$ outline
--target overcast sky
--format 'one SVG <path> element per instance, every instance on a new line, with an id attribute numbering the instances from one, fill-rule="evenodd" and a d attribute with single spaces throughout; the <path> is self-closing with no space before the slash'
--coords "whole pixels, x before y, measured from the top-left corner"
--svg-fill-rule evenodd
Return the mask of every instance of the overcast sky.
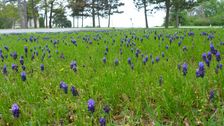
<path id="1" fill-rule="evenodd" d="M 120 10 L 125 12 L 121 14 L 115 14 L 111 16 L 111 27 L 145 27 L 145 21 L 144 16 L 143 9 L 139 11 L 135 7 L 133 0 L 123 0 L 121 1 L 125 3 L 125 5 L 119 8 L 121 9 Z M 165 11 L 161 10 L 159 11 L 158 11 L 154 14 L 148 14 L 148 23 L 149 27 L 160 26 L 163 24 L 165 15 Z M 86 18 L 84 21 L 84 26 L 92 26 L 92 19 L 90 18 Z M 107 19 L 101 19 L 101 27 L 107 27 L 108 21 Z M 79 22 L 80 27 L 81 25 L 81 18 Z M 98 25 L 98 21 L 96 20 L 96 26 Z M 72 19 L 70 16 L 69 19 L 70 20 L 72 21 Z M 131 21 L 132 18 L 132 23 Z M 97 19 L 97 17 L 95 18 Z"/>

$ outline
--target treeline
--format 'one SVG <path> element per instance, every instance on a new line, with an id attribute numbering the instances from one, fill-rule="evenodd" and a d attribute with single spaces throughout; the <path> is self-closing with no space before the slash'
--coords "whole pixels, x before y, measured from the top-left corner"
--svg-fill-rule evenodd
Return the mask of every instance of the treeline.
<path id="1" fill-rule="evenodd" d="M 0 2 L 0 28 L 16 28 L 16 25 L 19 24 L 20 28 L 28 28 L 32 23 L 32 27 L 37 28 L 38 26 L 47 28 L 58 27 L 72 27 L 79 26 L 84 27 L 84 19 L 88 17 L 92 17 L 92 23 L 91 27 L 101 27 L 101 18 L 108 18 L 108 27 L 110 27 L 110 22 L 112 14 L 120 14 L 124 12 L 118 9 L 125 4 L 120 0 L 68 0 L 64 1 L 60 0 L 4 0 Z M 166 14 L 164 22 L 164 27 L 173 26 L 178 27 L 181 25 L 223 25 L 224 21 L 224 4 L 223 0 L 132 0 L 138 10 L 143 9 L 145 20 L 141 23 L 145 23 L 145 27 L 148 28 L 148 23 L 150 23 L 147 18 L 149 14 L 155 13 L 159 10 L 165 10 Z M 71 16 L 73 20 L 73 25 L 69 19 L 68 21 L 68 16 Z"/>

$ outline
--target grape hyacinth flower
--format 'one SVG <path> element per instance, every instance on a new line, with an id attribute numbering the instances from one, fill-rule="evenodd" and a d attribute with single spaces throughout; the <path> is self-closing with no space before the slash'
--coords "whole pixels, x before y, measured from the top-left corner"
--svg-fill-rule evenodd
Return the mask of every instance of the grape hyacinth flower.
<path id="1" fill-rule="evenodd" d="M 156 62 L 159 62 L 160 59 L 157 55 L 156 60 Z"/>
<path id="2" fill-rule="evenodd" d="M 187 72 L 187 69 L 188 67 L 186 63 L 185 62 L 182 66 L 182 71 L 184 76 L 186 76 Z"/>
<path id="3" fill-rule="evenodd" d="M 152 58 L 151 63 L 154 64 L 154 59 L 153 60 Z"/>
<path id="4" fill-rule="evenodd" d="M 204 71 L 205 73 L 204 67 L 204 63 L 203 62 L 199 62 L 199 67 L 196 71 L 196 77 L 202 77 L 203 79 L 204 75 Z"/>
<path id="5" fill-rule="evenodd" d="M 12 64 L 12 70 L 15 70 L 17 73 L 18 69 L 18 66 L 16 64 Z"/>
<path id="6" fill-rule="evenodd" d="M 210 52 L 208 52 L 207 55 L 208 60 L 211 61 L 212 57 L 212 53 Z"/>
<path id="7" fill-rule="evenodd" d="M 128 58 L 128 64 L 131 65 L 131 58 Z"/>
<path id="8" fill-rule="evenodd" d="M 131 64 L 131 68 L 133 71 L 134 67 L 134 64 Z"/>
<path id="9" fill-rule="evenodd" d="M 165 57 L 165 55 L 163 51 L 162 53 L 162 57 Z"/>
<path id="10" fill-rule="evenodd" d="M 40 67 L 41 71 L 44 71 L 44 64 L 41 64 Z"/>
<path id="11" fill-rule="evenodd" d="M 22 57 L 21 55 L 19 62 L 20 60 L 20 64 L 23 65 L 24 63 L 23 55 Z"/>
<path id="12" fill-rule="evenodd" d="M 105 113 L 109 113 L 110 112 L 110 108 L 107 104 L 106 107 L 105 105 L 103 109 Z"/>
<path id="13" fill-rule="evenodd" d="M 205 61 L 205 62 L 208 67 L 210 67 L 210 62 L 207 58 Z"/>
<path id="14" fill-rule="evenodd" d="M 77 89 L 73 86 L 72 85 L 71 90 L 73 96 L 78 96 L 79 95 Z"/>
<path id="15" fill-rule="evenodd" d="M 26 68 L 23 64 L 22 66 L 22 70 L 25 71 L 26 69 Z"/>
<path id="16" fill-rule="evenodd" d="M 207 58 L 206 57 L 206 53 L 204 53 L 202 54 L 202 58 L 205 62 Z"/>
<path id="17" fill-rule="evenodd" d="M 103 57 L 103 61 L 102 59 L 103 63 L 106 63 L 106 57 Z"/>
<path id="18" fill-rule="evenodd" d="M 7 74 L 7 66 L 5 64 L 2 71 L 3 74 Z"/>
<path id="19" fill-rule="evenodd" d="M 89 99 L 88 102 L 88 111 L 92 112 L 92 114 L 95 110 L 95 101 L 93 99 Z"/>
<path id="20" fill-rule="evenodd" d="M 100 126 L 106 126 L 106 122 L 105 118 L 101 117 L 99 120 Z"/>
<path id="21" fill-rule="evenodd" d="M 14 103 L 11 108 L 12 113 L 15 118 L 18 118 L 20 113 L 20 111 L 19 106 L 15 103 Z"/>
<path id="22" fill-rule="evenodd" d="M 28 51 L 28 47 L 26 46 L 24 46 L 24 52 L 27 53 Z"/>
<path id="23" fill-rule="evenodd" d="M 68 89 L 68 87 L 66 83 L 62 81 L 61 80 L 60 86 L 61 90 L 62 88 L 67 95 Z"/>
<path id="24" fill-rule="evenodd" d="M 143 60 L 143 64 L 145 65 L 147 61 L 145 57 Z"/>
<path id="25" fill-rule="evenodd" d="M 21 77 L 22 81 L 26 81 L 26 74 L 23 70 L 23 72 L 21 72 Z"/>
<path id="26" fill-rule="evenodd" d="M 76 61 L 72 61 L 70 64 L 70 68 L 73 69 L 74 66 L 78 66 L 77 65 Z"/>
<path id="27" fill-rule="evenodd" d="M 215 94 L 214 90 L 211 90 L 209 94 L 209 101 L 212 101 L 214 98 Z"/>
<path id="28" fill-rule="evenodd" d="M 12 54 L 13 59 L 16 60 L 17 58 L 17 54 L 18 53 L 14 52 Z"/>
<path id="29" fill-rule="evenodd" d="M 118 65 L 119 64 L 119 60 L 117 59 L 115 59 L 114 63 L 116 64 L 114 65 Z"/>
<path id="30" fill-rule="evenodd" d="M 221 70 L 223 66 L 220 62 L 219 66 L 220 70 Z"/>
<path id="31" fill-rule="evenodd" d="M 210 44 L 210 50 L 212 54 L 216 54 L 217 52 L 217 50 L 215 49 L 213 44 Z"/>
<path id="32" fill-rule="evenodd" d="M 221 59 L 220 52 L 217 52 L 216 55 L 216 59 L 218 62 L 222 60 Z"/>

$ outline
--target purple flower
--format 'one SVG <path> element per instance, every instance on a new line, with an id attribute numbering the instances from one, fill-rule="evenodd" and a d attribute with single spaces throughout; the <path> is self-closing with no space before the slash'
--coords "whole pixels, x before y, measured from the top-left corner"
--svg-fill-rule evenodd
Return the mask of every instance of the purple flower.
<path id="1" fill-rule="evenodd" d="M 20 60 L 20 64 L 23 65 L 24 64 L 24 60 L 22 56 L 21 55 L 19 62 Z"/>
<path id="2" fill-rule="evenodd" d="M 106 57 L 103 57 L 103 61 L 102 59 L 103 63 L 106 63 Z"/>
<path id="3" fill-rule="evenodd" d="M 162 53 L 162 57 L 166 56 L 165 55 L 163 51 Z"/>
<path id="4" fill-rule="evenodd" d="M 219 67 L 221 70 L 223 66 L 220 62 Z"/>
<path id="5" fill-rule="evenodd" d="M 196 71 L 196 77 L 202 77 L 203 79 L 204 75 L 204 71 L 205 73 L 204 67 L 204 63 L 203 62 L 199 62 L 199 67 Z"/>
<path id="6" fill-rule="evenodd" d="M 178 46 L 181 46 L 182 42 L 180 40 L 178 43 Z"/>
<path id="7" fill-rule="evenodd" d="M 200 71 L 204 71 L 204 63 L 203 62 L 199 62 L 199 69 Z"/>
<path id="8" fill-rule="evenodd" d="M 194 36 L 194 31 L 193 33 L 192 31 L 188 33 L 188 36 Z"/>
<path id="9" fill-rule="evenodd" d="M 220 52 L 217 52 L 216 55 L 216 59 L 218 62 L 222 60 L 221 59 Z"/>
<path id="10" fill-rule="evenodd" d="M 159 62 L 160 59 L 157 55 L 156 60 L 156 62 Z"/>
<path id="11" fill-rule="evenodd" d="M 212 54 L 216 54 L 217 50 L 215 49 L 213 44 L 210 44 L 210 50 Z"/>
<path id="12" fill-rule="evenodd" d="M 128 58 L 128 64 L 131 65 L 131 58 Z"/>
<path id="13" fill-rule="evenodd" d="M 18 69 L 18 66 L 16 64 L 12 64 L 12 70 L 15 70 L 17 73 Z"/>
<path id="14" fill-rule="evenodd" d="M 212 53 L 210 52 L 208 52 L 207 55 L 208 60 L 211 61 L 212 57 Z"/>
<path id="15" fill-rule="evenodd" d="M 207 58 L 205 61 L 205 62 L 208 67 L 210 66 L 210 62 Z"/>
<path id="16" fill-rule="evenodd" d="M 187 51 L 187 47 L 185 45 L 183 48 L 183 51 Z"/>
<path id="17" fill-rule="evenodd" d="M 116 64 L 114 65 L 118 65 L 119 64 L 119 60 L 117 59 L 115 59 L 114 63 Z"/>
<path id="18" fill-rule="evenodd" d="M 22 66 L 22 70 L 25 71 L 26 69 L 26 68 L 23 64 Z"/>
<path id="19" fill-rule="evenodd" d="M 146 62 L 148 61 L 148 54 L 145 58 Z"/>
<path id="20" fill-rule="evenodd" d="M 17 59 L 17 53 L 15 52 L 13 52 L 12 56 L 14 60 Z"/>
<path id="21" fill-rule="evenodd" d="M 21 77 L 22 81 L 25 81 L 26 79 L 26 74 L 23 70 L 23 72 L 21 72 Z"/>
<path id="22" fill-rule="evenodd" d="M 182 71 L 184 76 L 186 76 L 187 72 L 187 69 L 188 67 L 186 63 L 185 62 L 182 66 Z"/>
<path id="23" fill-rule="evenodd" d="M 210 90 L 209 97 L 209 99 L 210 101 L 214 99 L 215 94 L 214 90 Z"/>
<path id="24" fill-rule="evenodd" d="M 154 64 L 154 59 L 153 60 L 152 58 L 151 63 Z"/>
<path id="25" fill-rule="evenodd" d="M 147 61 L 145 57 L 143 60 L 143 64 L 145 65 Z"/>
<path id="26" fill-rule="evenodd" d="M 168 50 L 169 46 L 167 44 L 165 48 Z"/>
<path id="27" fill-rule="evenodd" d="M 106 122 L 105 118 L 101 117 L 99 120 L 100 126 L 106 126 Z"/>
<path id="28" fill-rule="evenodd" d="M 62 88 L 67 95 L 68 89 L 68 87 L 66 83 L 62 81 L 61 80 L 60 86 L 61 90 Z"/>
<path id="29" fill-rule="evenodd" d="M 139 54 L 139 53 L 137 50 L 135 54 L 136 56 L 137 58 Z"/>
<path id="30" fill-rule="evenodd" d="M 24 46 L 24 52 L 27 53 L 28 51 L 28 47 L 26 46 Z"/>
<path id="31" fill-rule="evenodd" d="M 15 118 L 18 118 L 20 113 L 20 111 L 19 106 L 15 103 L 14 103 L 11 108 L 12 113 Z"/>
<path id="32" fill-rule="evenodd" d="M 110 112 L 110 108 L 107 104 L 103 109 L 105 113 L 109 113 Z"/>
<path id="33" fill-rule="evenodd" d="M 89 99 L 88 102 L 88 111 L 92 112 L 92 114 L 95 110 L 95 101 L 93 99 Z"/>
<path id="34" fill-rule="evenodd" d="M 74 86 L 71 87 L 71 91 L 73 95 L 74 96 L 78 96 L 79 95 L 78 92 Z"/>
<path id="35" fill-rule="evenodd" d="M 70 68 L 73 69 L 74 66 L 78 66 L 77 65 L 76 61 L 72 61 L 70 64 Z"/>
<path id="36" fill-rule="evenodd" d="M 44 71 L 44 64 L 41 64 L 40 67 L 41 71 Z"/>
<path id="37" fill-rule="evenodd" d="M 5 64 L 2 71 L 4 73 L 2 74 L 7 74 L 7 66 Z"/>
<path id="38" fill-rule="evenodd" d="M 207 58 L 206 57 L 206 53 L 204 53 L 202 54 L 202 58 L 205 62 Z"/>
<path id="39" fill-rule="evenodd" d="M 131 64 L 131 68 L 133 71 L 134 67 L 134 64 Z"/>

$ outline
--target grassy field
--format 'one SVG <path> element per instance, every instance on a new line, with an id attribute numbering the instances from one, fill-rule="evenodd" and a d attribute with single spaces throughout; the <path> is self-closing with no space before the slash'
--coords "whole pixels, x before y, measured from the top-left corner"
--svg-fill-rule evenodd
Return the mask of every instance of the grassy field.
<path id="1" fill-rule="evenodd" d="M 129 29 L 131 30 L 105 30 L 90 32 L 49 33 L 3 34 L 0 35 L 0 65 L 1 72 L 0 77 L 0 125 L 75 125 L 79 126 L 98 125 L 103 125 L 106 120 L 106 125 L 121 126 L 126 125 L 130 126 L 143 125 L 207 125 L 211 126 L 224 125 L 224 68 L 222 68 L 224 53 L 224 33 L 223 29 L 172 29 L 168 30 L 160 29 Z M 209 51 L 213 55 L 208 55 Z"/>

